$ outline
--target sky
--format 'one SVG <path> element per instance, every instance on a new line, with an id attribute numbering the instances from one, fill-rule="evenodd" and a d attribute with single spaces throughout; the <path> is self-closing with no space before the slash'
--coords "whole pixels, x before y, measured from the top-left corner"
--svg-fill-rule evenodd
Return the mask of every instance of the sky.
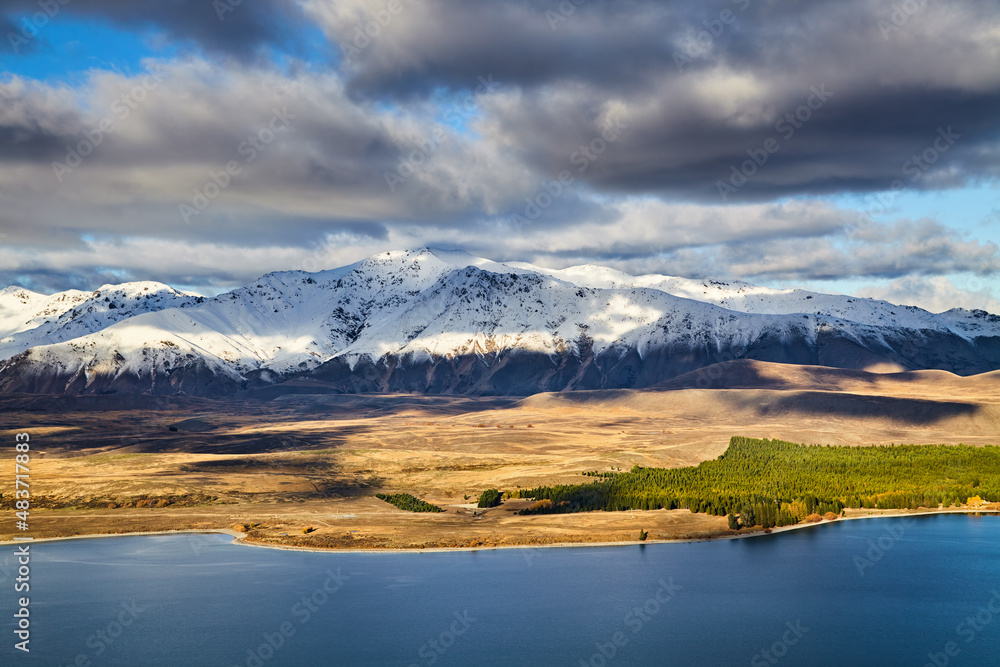
<path id="1" fill-rule="evenodd" d="M 333 269 L 382 251 L 426 247 L 458 248 L 498 261 L 524 261 L 555 268 L 596 263 L 626 271 L 748 282 L 881 298 L 938 312 L 959 306 L 1000 312 L 1000 8 L 994 0 L 840 0 L 833 2 L 746 0 L 495 0 L 463 3 L 438 0 L 37 0 L 0 0 L 0 286 L 14 284 L 45 293 L 133 280 L 155 280 L 213 295 L 272 271 Z"/>

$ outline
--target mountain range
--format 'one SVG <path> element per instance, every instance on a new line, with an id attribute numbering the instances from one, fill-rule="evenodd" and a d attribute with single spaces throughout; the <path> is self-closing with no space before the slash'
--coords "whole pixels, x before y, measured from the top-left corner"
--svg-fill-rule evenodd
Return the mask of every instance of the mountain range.
<path id="1" fill-rule="evenodd" d="M 210 298 L 154 282 L 135 282 L 45 295 L 15 286 L 0 290 L 0 392 L 62 394 L 142 393 L 211 396 L 249 395 L 272 396 L 287 392 L 400 392 L 525 395 L 543 391 L 647 387 L 713 364 L 739 359 L 857 369 L 944 370 L 963 376 L 1000 369 L 1000 316 L 979 310 L 955 309 L 936 314 L 915 307 L 850 296 L 766 288 L 739 281 L 697 280 L 657 275 L 636 276 L 592 265 L 553 270 L 522 263 L 498 263 L 459 251 L 422 249 L 382 253 L 345 267 L 312 273 L 300 271 L 274 272 L 232 291 Z"/>

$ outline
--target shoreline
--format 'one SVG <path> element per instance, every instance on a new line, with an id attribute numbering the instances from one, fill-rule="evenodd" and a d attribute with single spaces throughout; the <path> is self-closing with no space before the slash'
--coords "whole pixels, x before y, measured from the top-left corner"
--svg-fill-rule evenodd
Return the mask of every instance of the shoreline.
<path id="1" fill-rule="evenodd" d="M 178 529 L 176 530 L 152 531 L 142 531 L 123 533 L 102 533 L 56 537 L 52 537 L 12 540 L 0 540 L 0 545 L 19 545 L 46 542 L 89 539 L 123 537 L 168 535 L 191 534 L 227 534 L 239 541 L 247 535 L 230 529 Z"/>
<path id="2" fill-rule="evenodd" d="M 0 545 L 19 545 L 46 542 L 103 538 L 191 534 L 223 534 L 232 536 L 234 545 L 271 549 L 325 553 L 354 553 L 375 554 L 398 553 L 437 553 L 513 549 L 530 549 L 637 546 L 652 544 L 677 544 L 720 541 L 764 537 L 771 535 L 846 521 L 958 514 L 970 515 L 977 514 L 987 514 L 1000 515 L 1000 510 L 949 509 L 945 510 L 929 510 L 918 512 L 903 512 L 844 517 L 812 523 L 804 523 L 772 528 L 769 533 L 761 530 L 743 533 L 728 534 L 699 538 L 673 538 L 641 541 L 587 542 L 569 542 L 529 545 L 503 545 L 463 547 L 393 548 L 360 549 L 309 547 L 290 545 L 281 545 L 245 540 L 247 534 L 229 529 L 189 529 L 119 533 L 108 533 L 42 538 L 27 540 L 10 540 L 0 541 Z"/>

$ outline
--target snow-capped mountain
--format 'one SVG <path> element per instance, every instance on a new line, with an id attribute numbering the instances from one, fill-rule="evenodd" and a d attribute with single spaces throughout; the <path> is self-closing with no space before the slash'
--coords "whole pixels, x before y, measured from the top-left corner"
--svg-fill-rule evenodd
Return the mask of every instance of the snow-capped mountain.
<path id="1" fill-rule="evenodd" d="M 220 395 L 305 377 L 323 381 L 342 391 L 397 391 L 524 394 L 547 390 L 647 386 L 712 363 L 739 358 L 856 368 L 887 362 L 909 369 L 938 368 L 965 375 L 1000 369 L 1000 317 L 980 311 L 953 310 L 940 314 L 870 299 L 758 287 L 744 282 L 700 281 L 654 275 L 634 276 L 592 265 L 554 271 L 520 263 L 497 263 L 461 252 L 425 249 L 380 254 L 346 267 L 314 273 L 298 271 L 271 273 L 248 285 L 213 298 L 178 291 L 160 283 L 140 282 L 45 296 L 15 286 L 0 291 L 0 391 L 55 393 L 145 392 Z"/>

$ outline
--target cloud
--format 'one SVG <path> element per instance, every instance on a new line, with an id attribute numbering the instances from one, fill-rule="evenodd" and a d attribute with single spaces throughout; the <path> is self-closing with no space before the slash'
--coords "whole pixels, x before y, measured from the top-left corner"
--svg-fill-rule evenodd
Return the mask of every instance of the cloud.
<path id="1" fill-rule="evenodd" d="M 906 277 L 893 280 L 887 284 L 863 286 L 856 291 L 859 296 L 881 299 L 897 304 L 914 305 L 933 312 L 941 312 L 959 307 L 971 310 L 978 309 L 993 313 L 1000 313 L 1000 295 L 984 281 L 975 277 L 965 277 L 960 280 L 960 285 L 956 285 L 951 278 L 940 276 L 934 276 L 923 278 Z"/>
<path id="2" fill-rule="evenodd" d="M 508 0 L 486 3 L 451 3 L 440 0 L 399 0 L 400 12 L 389 15 L 386 0 L 304 0 L 304 8 L 346 55 L 354 92 L 369 96 L 393 95 L 407 97 L 424 95 L 438 88 L 461 89 L 478 76 L 488 73 L 519 86 L 539 86 L 557 80 L 580 78 L 615 86 L 624 80 L 637 81 L 648 71 L 670 61 L 672 27 L 682 22 L 692 3 L 631 2 L 625 12 L 617 3 L 595 0 L 576 7 L 570 20 L 551 22 L 547 12 L 559 9 L 559 2 Z"/>
<path id="3" fill-rule="evenodd" d="M 2 215 L 12 243 L 65 242 L 75 234 L 131 234 L 138 226 L 161 237 L 230 239 L 237 235 L 264 244 L 279 233 L 306 241 L 332 225 L 369 225 L 377 232 L 386 221 L 398 220 L 467 223 L 468 216 L 496 212 L 532 183 L 531 177 L 498 147 L 478 143 L 435 118 L 433 107 L 419 105 L 398 111 L 348 99 L 341 80 L 330 73 L 301 72 L 293 77 L 272 68 L 226 68 L 198 58 L 181 61 L 144 63 L 154 73 L 129 76 L 95 70 L 80 91 L 14 77 L 0 83 L 0 97 L 7 102 L 0 114 L 0 134 L 11 139 L 0 146 L 0 174 L 12 193 Z M 179 212 L 182 203 L 193 207 L 206 192 L 212 195 L 209 205 L 185 219 Z M 407 177 L 390 188 L 387 176 L 400 173 Z M 219 177 L 229 163 L 237 163 L 231 178 Z M 229 183 L 218 190 L 212 175 Z"/>
<path id="4" fill-rule="evenodd" d="M 647 194 L 720 204 L 842 192 L 875 192 L 892 188 L 927 189 L 960 187 L 978 179 L 995 180 L 1000 174 L 997 159 L 1000 130 L 994 109 L 1000 108 L 1000 85 L 988 92 L 934 89 L 876 90 L 860 82 L 826 82 L 821 77 L 777 80 L 761 72 L 718 71 L 687 82 L 668 75 L 641 92 L 612 97 L 602 88 L 575 83 L 555 84 L 532 95 L 507 91 L 488 101 L 488 115 L 483 125 L 487 141 L 504 142 L 519 159 L 544 174 L 564 169 L 569 156 L 596 141 L 611 118 L 619 117 L 627 129 L 579 178 L 593 188 L 610 193 Z"/>
<path id="5" fill-rule="evenodd" d="M 846 236 L 851 227 L 827 235 L 799 238 L 775 233 L 770 237 L 679 250 L 667 253 L 652 263 L 680 275 L 710 278 L 726 277 L 762 281 L 806 281 L 857 278 L 897 278 L 905 276 L 931 276 L 970 271 L 981 276 L 995 275 L 1000 269 L 1000 250 L 995 243 L 969 240 L 962 234 L 933 221 L 921 220 L 871 226 L 863 239 Z"/>
<path id="6" fill-rule="evenodd" d="M 556 269 L 593 262 L 635 274 L 652 273 L 714 279 L 740 278 L 758 282 L 914 278 L 967 272 L 985 279 L 1000 271 L 1000 250 L 994 244 L 966 239 L 961 233 L 930 220 L 902 221 L 856 229 L 854 212 L 815 200 L 721 208 L 689 204 L 669 204 L 647 199 L 604 205 L 599 216 L 576 223 L 569 234 L 560 226 L 532 225 L 511 233 L 503 221 L 487 219 L 468 225 L 399 222 L 373 227 L 370 223 L 317 225 L 315 233 L 304 240 L 273 223 L 265 239 L 205 233 L 186 237 L 106 234 L 69 244 L 36 245 L 29 253 L 16 246 L 0 246 L 0 282 L 47 291 L 76 287 L 91 289 L 107 281 L 154 280 L 211 291 L 243 284 L 269 271 L 296 269 L 312 271 L 345 265 L 385 250 L 430 246 L 464 249 L 474 254 L 502 261 L 527 261 Z"/>
<path id="7" fill-rule="evenodd" d="M 756 73 L 761 80 L 840 84 L 860 83 L 877 88 L 904 90 L 913 86 L 992 91 L 1000 77 L 989 58 L 998 52 L 995 30 L 1000 19 L 989 2 L 961 0 L 943 5 L 927 3 L 888 39 L 880 23 L 891 19 L 899 4 L 891 0 L 847 0 L 836 3 L 780 3 L 757 0 L 674 0 L 634 0 L 625 10 L 619 2 L 591 0 L 571 8 L 558 0 L 499 0 L 486 4 L 451 3 L 444 0 L 400 0 L 397 13 L 388 13 L 386 0 L 303 0 L 304 11 L 346 52 L 355 51 L 349 62 L 353 88 L 360 93 L 373 96 L 425 94 L 438 88 L 464 88 L 469 80 L 487 72 L 525 90 L 572 82 L 599 86 L 613 95 L 647 89 L 654 82 L 692 79 L 728 71 Z"/>
<path id="8" fill-rule="evenodd" d="M 626 12 L 616 3 L 594 1 L 581 4 L 511 0 L 458 6 L 438 0 L 401 3 L 402 11 L 381 24 L 376 19 L 386 4 L 378 0 L 308 0 L 306 10 L 341 47 L 357 51 L 342 68 L 349 92 L 368 98 L 413 99 L 440 89 L 460 90 L 487 73 L 507 83 L 503 93 L 490 101 L 484 124 L 484 140 L 505 145 L 523 162 L 541 173 L 556 173 L 571 153 L 597 136 L 611 106 L 631 123 L 621 142 L 580 179 L 606 192 L 656 194 L 709 202 L 766 200 L 790 195 L 880 191 L 899 180 L 908 188 L 959 187 L 976 178 L 997 179 L 1000 126 L 995 110 L 1000 105 L 999 14 L 977 0 L 925 5 L 886 37 L 883 23 L 892 19 L 899 3 L 863 0 L 829 3 L 707 2 L 633 2 Z M 769 138 L 777 141 L 778 150 L 724 201 L 719 189 Z M 913 179 L 906 162 L 933 146 L 939 128 L 950 128 L 962 138 Z M 831 91 L 817 102 L 813 90 Z"/>
<path id="9" fill-rule="evenodd" d="M 974 0 L 927 4 L 901 21 L 891 0 L 847 0 L 835 3 L 776 3 L 763 0 L 562 3 L 555 0 L 498 0 L 487 3 L 447 3 L 442 0 L 277 0 L 236 4 L 220 18 L 212 2 L 126 3 L 99 1 L 64 5 L 67 14 L 158 35 L 182 55 L 140 63 L 156 76 L 93 69 L 71 85 L 4 75 L 0 86 L 0 282 L 27 281 L 53 289 L 135 277 L 214 287 L 240 283 L 266 271 L 300 266 L 322 247 L 322 266 L 336 266 L 382 250 L 433 245 L 460 247 L 490 258 L 533 261 L 551 266 L 596 262 L 628 270 L 758 280 L 836 280 L 849 277 L 888 281 L 966 273 L 989 277 L 999 270 L 997 246 L 929 219 L 858 226 L 858 214 L 825 201 L 833 193 L 960 188 L 1000 177 L 1000 16 L 991 4 Z M 329 54 L 289 56 L 318 27 L 329 38 Z M 25 6 L 0 0 L 0 15 L 16 22 Z"/>

